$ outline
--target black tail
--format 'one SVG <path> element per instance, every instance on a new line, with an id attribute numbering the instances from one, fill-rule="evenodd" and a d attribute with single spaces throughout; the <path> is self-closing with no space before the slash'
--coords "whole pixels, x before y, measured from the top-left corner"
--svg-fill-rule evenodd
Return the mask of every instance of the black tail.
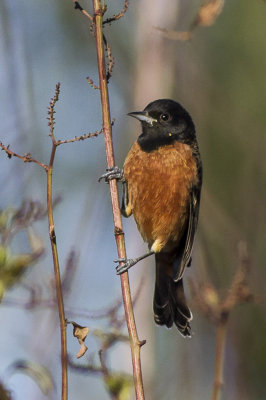
<path id="1" fill-rule="evenodd" d="M 176 282 L 172 279 L 173 266 L 166 254 L 156 254 L 156 278 L 154 298 L 153 304 L 154 310 L 154 318 L 157 325 L 166 325 L 169 329 L 174 323 L 182 335 L 190 337 L 191 335 L 191 328 L 189 323 L 192 319 L 192 315 L 189 308 L 186 303 L 182 279 Z"/>

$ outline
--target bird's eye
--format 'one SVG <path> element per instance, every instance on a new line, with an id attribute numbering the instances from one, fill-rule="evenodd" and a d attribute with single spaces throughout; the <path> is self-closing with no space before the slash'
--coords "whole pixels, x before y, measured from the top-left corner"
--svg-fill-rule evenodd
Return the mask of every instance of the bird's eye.
<path id="1" fill-rule="evenodd" d="M 167 121 L 169 119 L 169 115 L 165 113 L 164 113 L 160 115 L 160 119 L 163 121 Z"/>

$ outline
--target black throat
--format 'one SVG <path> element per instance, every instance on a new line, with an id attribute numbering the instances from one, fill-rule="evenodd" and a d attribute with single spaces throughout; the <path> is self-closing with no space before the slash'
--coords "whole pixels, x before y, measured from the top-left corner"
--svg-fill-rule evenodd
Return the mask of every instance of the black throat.
<path id="1" fill-rule="evenodd" d="M 159 147 L 171 144 L 172 143 L 177 140 L 177 137 L 172 136 L 168 137 L 164 137 L 158 138 L 154 137 L 150 138 L 148 134 L 143 133 L 139 136 L 137 141 L 143 151 L 148 152 L 150 152 L 158 149 Z"/>
<path id="2" fill-rule="evenodd" d="M 143 130 L 142 134 L 138 137 L 137 141 L 143 151 L 150 152 L 156 150 L 160 147 L 168 145 L 173 143 L 176 141 L 191 146 L 196 141 L 195 132 L 194 126 L 190 127 L 187 127 L 183 130 L 180 129 L 178 132 L 174 132 L 164 131 L 164 129 L 160 129 L 151 127 L 147 127 L 143 126 Z"/>

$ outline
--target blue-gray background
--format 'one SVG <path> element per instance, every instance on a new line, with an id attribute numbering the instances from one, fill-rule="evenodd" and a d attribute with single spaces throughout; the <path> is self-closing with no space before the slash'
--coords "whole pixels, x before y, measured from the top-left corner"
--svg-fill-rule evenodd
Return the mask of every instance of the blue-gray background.
<path id="1" fill-rule="evenodd" d="M 195 122 L 204 165 L 204 184 L 199 228 L 192 267 L 187 275 L 198 281 L 211 280 L 222 293 L 226 292 L 237 265 L 237 244 L 241 239 L 247 242 L 253 268 L 250 278 L 251 286 L 258 299 L 257 303 L 236 308 L 231 316 L 226 350 L 224 399 L 261 400 L 266 397 L 265 378 L 266 366 L 265 270 L 266 210 L 265 126 L 266 60 L 265 44 L 266 30 L 266 3 L 262 0 L 237 0 L 227 3 L 214 25 L 208 28 L 199 28 L 189 42 L 168 41 L 154 27 L 185 30 L 195 15 L 201 2 L 194 0 L 165 1 L 133 0 L 125 17 L 105 30 L 115 58 L 114 72 L 109 86 L 112 117 L 116 119 L 113 132 L 116 162 L 120 166 L 139 131 L 138 122 L 128 120 L 127 112 L 144 108 L 148 102 L 160 97 L 171 97 L 179 101 L 189 110 Z M 56 137 L 61 140 L 101 129 L 101 112 L 98 92 L 91 89 L 86 80 L 88 75 L 97 82 L 96 56 L 93 37 L 89 32 L 88 20 L 73 8 L 73 1 L 0 0 L 0 139 L 18 153 L 30 152 L 35 158 L 47 163 L 51 146 L 47 121 L 47 108 L 57 82 L 61 81 L 60 99 L 56 106 Z M 73 249 L 79 254 L 79 262 L 66 303 L 66 309 L 97 310 L 110 306 L 120 295 L 120 283 L 115 274 L 113 260 L 116 256 L 108 186 L 96 182 L 106 166 L 103 136 L 59 147 L 55 159 L 53 191 L 63 199 L 54 211 L 60 263 L 63 270 L 69 252 Z M 144 276 L 143 288 L 135 310 L 140 339 L 147 338 L 147 343 L 142 349 L 144 378 L 148 399 L 207 399 L 210 395 L 214 369 L 215 329 L 194 307 L 193 338 L 185 341 L 174 329 L 168 330 L 154 326 L 152 312 L 152 295 L 154 276 L 153 259 L 137 266 L 130 274 L 133 293 L 137 289 L 140 278 Z M 60 398 L 59 328 L 56 311 L 44 309 L 28 310 L 7 304 L 10 299 L 23 303 L 28 294 L 20 285 L 6 294 L 1 309 L 0 376 L 17 400 L 45 398 L 31 379 L 22 374 L 6 377 L 6 368 L 17 359 L 25 359 L 45 365 L 53 374 L 57 391 L 49 398 Z M 25 164 L 13 157 L 10 161 L 1 151 L 0 165 L 1 209 L 10 206 L 19 207 L 25 198 L 46 202 L 45 173 L 37 165 Z M 28 285 L 42 285 L 44 298 L 49 293 L 53 268 L 49 246 L 47 225 L 46 221 L 35 224 L 35 230 L 47 248 L 45 255 L 22 281 Z M 90 375 L 80 375 L 70 370 L 69 382 L 70 398 L 108 399 L 101 378 Z M 124 221 L 128 255 L 140 254 L 146 249 L 132 220 Z M 111 368 L 131 372 L 128 346 L 122 345 L 114 348 L 110 358 Z M 79 323 L 94 328 L 108 328 L 103 321 L 70 316 Z M 13 245 L 13 252 L 28 251 L 26 235 L 22 233 Z M 122 1 L 109 1 L 108 17 L 121 10 Z M 74 355 L 79 347 L 68 331 L 69 354 Z M 90 336 L 87 342 L 90 352 L 97 352 L 98 343 Z M 91 1 L 85 1 L 81 4 L 91 11 Z"/>

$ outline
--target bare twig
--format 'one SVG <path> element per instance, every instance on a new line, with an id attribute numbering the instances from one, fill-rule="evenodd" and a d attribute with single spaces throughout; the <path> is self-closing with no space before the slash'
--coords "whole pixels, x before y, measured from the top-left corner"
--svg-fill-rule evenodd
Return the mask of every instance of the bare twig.
<path id="1" fill-rule="evenodd" d="M 255 299 L 250 290 L 247 279 L 250 275 L 250 262 L 247 250 L 247 246 L 245 242 L 240 242 L 238 245 L 238 253 L 239 265 L 232 282 L 231 287 L 224 301 L 221 303 L 219 313 L 219 318 L 217 326 L 216 353 L 215 366 L 215 371 L 212 395 L 211 400 L 219 400 L 221 395 L 221 391 L 223 384 L 224 356 L 227 329 L 230 312 L 236 305 L 248 302 L 251 302 Z"/>
<path id="2" fill-rule="evenodd" d="M 111 23 L 111 22 L 119 20 L 120 18 L 124 16 L 128 8 L 129 4 L 129 0 L 125 0 L 124 5 L 124 6 L 121 12 L 117 14 L 110 18 L 107 18 L 107 19 L 103 21 L 103 25 L 106 24 Z"/>
<path id="3" fill-rule="evenodd" d="M 92 21 L 93 21 L 93 17 L 85 10 L 81 6 L 77 0 L 73 0 L 74 2 L 74 8 L 81 11 L 81 13 Z"/>
<path id="4" fill-rule="evenodd" d="M 222 11 L 224 4 L 225 0 L 205 0 L 199 9 L 197 14 L 187 31 L 179 31 L 164 29 L 160 27 L 156 27 L 156 29 L 163 33 L 165 37 L 172 40 L 176 40 L 185 41 L 191 39 L 192 36 L 196 28 L 200 26 L 209 26 L 213 24 Z"/>
<path id="5" fill-rule="evenodd" d="M 110 46 L 107 41 L 105 36 L 103 34 L 104 43 L 107 55 L 108 62 L 107 73 L 107 82 L 108 84 L 111 77 L 112 71 L 114 64 L 114 58 L 112 55 L 111 49 Z M 100 86 L 96 85 L 92 79 L 89 76 L 86 78 L 91 87 L 96 90 L 100 89 Z"/>
<path id="6" fill-rule="evenodd" d="M 75 251 L 71 250 L 66 261 L 66 264 L 64 269 L 64 273 L 62 274 L 62 278 L 61 280 L 62 290 L 64 294 L 65 295 L 69 293 L 71 289 L 71 286 L 73 281 L 74 275 L 77 271 L 78 257 Z"/>
<path id="7" fill-rule="evenodd" d="M 96 85 L 92 79 L 88 76 L 89 77 L 86 77 L 87 80 L 90 85 L 93 89 L 98 90 L 100 89 L 100 87 Z"/>
<path id="8" fill-rule="evenodd" d="M 115 394 L 113 389 L 112 391 L 110 386 L 109 382 L 112 377 L 108 368 L 105 363 L 103 350 L 100 350 L 98 353 L 102 370 L 102 375 L 104 380 L 110 396 L 112 400 L 119 400 L 119 392 L 117 396 L 116 392 Z"/>
<path id="9" fill-rule="evenodd" d="M 66 324 L 61 281 L 58 255 L 54 222 L 53 215 L 52 192 L 52 177 L 53 167 L 57 143 L 54 136 L 54 108 L 59 96 L 60 90 L 60 86 L 59 82 L 56 86 L 55 96 L 51 100 L 48 115 L 50 130 L 50 135 L 52 142 L 52 147 L 49 165 L 47 172 L 47 204 L 48 212 L 49 230 L 49 234 L 53 258 L 56 292 L 60 324 L 61 350 L 61 366 L 62 368 L 61 373 L 62 377 L 61 394 L 61 400 L 67 400 L 68 392 L 67 360 Z"/>
<path id="10" fill-rule="evenodd" d="M 220 398 L 221 390 L 223 386 L 223 381 L 224 359 L 225 347 L 226 341 L 226 337 L 228 322 L 229 314 L 225 314 L 223 318 L 220 319 L 217 325 L 216 340 L 216 348 L 215 365 L 214 376 L 213 387 L 212 391 L 211 400 L 217 400 Z"/>
<path id="11" fill-rule="evenodd" d="M 185 41 L 189 40 L 192 36 L 192 32 L 190 30 L 186 31 L 180 31 L 170 30 L 159 27 L 155 27 L 155 29 L 156 29 L 162 33 L 164 37 L 168 38 L 166 39 L 174 40 Z"/>
<path id="12" fill-rule="evenodd" d="M 84 140 L 89 138 L 96 137 L 100 134 L 103 133 L 103 129 L 100 129 L 100 130 L 90 133 L 86 134 L 70 139 L 63 140 L 59 140 L 55 143 L 58 145 L 69 143 L 71 143 Z"/>
<path id="13" fill-rule="evenodd" d="M 105 383 L 105 387 L 112 400 L 118 400 L 124 398 L 128 398 L 129 392 L 132 386 L 132 377 L 126 373 L 113 371 L 109 366 L 107 362 L 107 358 L 110 349 L 113 345 L 122 341 L 128 340 L 128 338 L 120 334 L 106 334 L 101 331 L 95 331 L 91 333 L 101 341 L 101 348 L 98 353 L 100 364 L 100 366 L 96 363 L 93 354 L 89 354 L 88 362 L 82 365 L 74 363 L 69 357 L 68 361 L 70 366 L 74 371 L 89 373 L 96 375 L 100 374 Z M 79 324 L 78 326 L 75 322 L 73 325 L 76 325 L 79 329 Z M 85 336 L 87 332 L 85 329 Z"/>
<path id="14" fill-rule="evenodd" d="M 92 372 L 92 373 L 100 375 L 102 374 L 102 368 L 101 366 L 97 366 L 93 363 L 89 361 L 85 364 L 79 364 L 74 361 L 69 356 L 68 358 L 68 363 L 71 368 L 76 371 L 84 373 Z"/>
<path id="15" fill-rule="evenodd" d="M 93 0 L 95 27 L 95 36 L 98 62 L 99 80 L 102 108 L 102 114 L 106 153 L 107 163 L 108 168 L 115 166 L 112 138 L 111 124 L 106 72 L 104 52 L 104 43 L 102 29 L 103 15 L 105 10 L 101 5 L 100 0 Z M 124 306 L 130 341 L 133 367 L 133 371 L 136 394 L 138 400 L 144 399 L 143 381 L 142 377 L 140 355 L 140 348 L 144 343 L 139 341 L 135 323 L 128 276 L 127 272 L 120 276 Z M 125 258 L 126 256 L 124 237 L 119 202 L 117 184 L 116 180 L 112 180 L 109 185 L 110 189 L 111 198 L 113 213 L 115 237 L 117 246 L 118 256 L 120 258 Z"/>
<path id="16" fill-rule="evenodd" d="M 215 369 L 213 387 L 211 400 L 219 400 L 223 383 L 224 355 L 227 329 L 230 313 L 235 306 L 241 304 L 254 301 L 254 297 L 251 292 L 248 282 L 248 278 L 250 275 L 250 263 L 246 243 L 240 242 L 238 246 L 238 254 L 239 264 L 234 276 L 231 286 L 226 297 L 222 300 L 214 287 L 210 283 L 202 285 L 197 288 L 192 281 L 189 281 L 192 295 L 198 307 L 207 318 L 217 327 L 216 338 L 216 348 Z"/>
<path id="17" fill-rule="evenodd" d="M 56 145 L 56 141 L 54 135 L 54 128 L 55 122 L 54 117 L 55 111 L 54 109 L 55 105 L 59 98 L 60 90 L 60 85 L 59 81 L 56 85 L 55 93 L 53 97 L 50 102 L 48 109 L 48 126 L 50 127 L 50 131 L 49 135 L 51 138 L 54 145 Z"/>
<path id="18" fill-rule="evenodd" d="M 60 324 L 61 346 L 62 383 L 62 389 L 61 391 L 62 395 L 61 400 L 67 400 L 67 393 L 68 389 L 67 384 L 67 359 L 66 336 L 66 331 L 64 307 L 63 300 L 60 273 L 58 256 L 55 233 L 53 215 L 52 186 L 52 176 L 53 166 L 56 149 L 59 144 L 54 137 L 54 123 L 55 105 L 58 100 L 60 91 L 60 82 L 56 86 L 55 95 L 51 100 L 48 109 L 48 124 L 50 128 L 49 136 L 51 137 L 52 147 L 49 165 L 45 165 L 34 159 L 33 159 L 29 153 L 24 156 L 21 156 L 11 151 L 8 146 L 6 147 L 1 144 L 1 148 L 7 153 L 9 158 L 13 156 L 20 158 L 25 162 L 34 162 L 44 168 L 47 174 L 47 204 L 49 227 L 49 233 L 52 251 L 54 268 L 55 281 L 57 302 L 58 306 Z"/>
<path id="19" fill-rule="evenodd" d="M 60 323 L 61 347 L 62 382 L 61 400 L 67 400 L 68 387 L 67 378 L 67 356 L 66 333 L 66 327 L 64 306 L 63 301 L 62 286 L 60 274 L 58 255 L 55 232 L 53 214 L 52 187 L 52 176 L 54 160 L 57 146 L 66 143 L 70 143 L 97 136 L 103 131 L 103 129 L 71 139 L 65 140 L 56 140 L 54 135 L 55 115 L 55 105 L 58 100 L 60 91 L 60 82 L 56 86 L 55 94 L 51 100 L 48 109 L 48 125 L 50 129 L 49 135 L 52 142 L 52 149 L 51 151 L 49 165 L 44 164 L 35 159 L 28 153 L 22 156 L 10 150 L 9 146 L 5 146 L 0 142 L 0 148 L 6 152 L 9 158 L 13 156 L 18 158 L 26 162 L 33 162 L 45 169 L 47 176 L 47 204 L 49 227 L 49 235 L 51 244 L 53 260 L 55 281 L 56 294 Z M 32 292 L 31 304 L 28 304 L 28 307 L 33 307 L 37 301 L 34 293 Z M 47 302 L 42 302 L 42 305 L 53 306 L 54 302 L 49 301 Z"/>
<path id="20" fill-rule="evenodd" d="M 24 161 L 25 162 L 31 162 L 35 163 L 46 170 L 47 172 L 48 166 L 45 164 L 44 164 L 33 158 L 32 158 L 30 153 L 27 153 L 24 155 L 23 156 L 18 154 L 14 152 L 9 149 L 9 144 L 8 146 L 4 146 L 1 141 L 0 144 L 0 146 L 3 151 L 5 151 L 8 157 L 8 158 L 15 157 L 16 157 Z"/>
<path id="21" fill-rule="evenodd" d="M 114 66 L 114 58 L 112 54 L 110 46 L 107 41 L 105 36 L 103 35 L 104 42 L 107 54 L 108 61 L 107 74 L 107 82 L 108 84 L 111 77 L 112 71 L 112 70 Z"/>
<path id="22" fill-rule="evenodd" d="M 108 319 L 108 324 L 118 330 L 122 328 L 123 324 L 125 324 L 125 319 L 119 316 L 118 314 L 122 305 L 122 300 L 119 298 L 115 300 L 113 305 L 97 310 L 92 311 L 87 309 L 73 308 L 66 307 L 65 310 L 68 315 L 70 315 L 81 318 L 92 319 Z M 56 302 L 51 293 L 48 299 L 43 298 L 41 285 L 28 286 L 24 284 L 23 287 L 29 291 L 29 299 L 25 300 L 24 298 L 9 298 L 5 297 L 0 305 L 26 309 L 43 308 L 53 308 L 56 306 Z M 74 273 L 71 271 L 67 272 L 70 268 L 74 268 L 73 266 L 75 259 L 73 260 L 73 252 L 71 252 L 67 261 L 64 274 L 62 280 L 63 291 L 68 290 L 68 281 Z M 133 306 L 137 302 L 143 286 L 143 278 L 142 278 L 133 296 Z M 64 287 L 66 285 L 66 290 Z M 74 257 L 76 257 L 75 253 Z"/>
<path id="23" fill-rule="evenodd" d="M 30 153 L 26 153 L 25 155 L 20 155 L 14 152 L 9 149 L 9 145 L 7 146 L 3 145 L 0 141 L 0 148 L 4 151 L 5 151 L 8 157 L 8 158 L 15 157 L 19 158 L 25 162 L 31 162 L 35 163 L 41 167 L 47 172 L 48 170 L 48 165 L 45 164 L 33 158 Z M 85 140 L 89 138 L 96 137 L 103 132 L 103 128 L 99 130 L 91 133 L 84 134 L 80 136 L 75 136 L 74 138 L 61 140 L 55 140 L 54 136 L 53 136 L 50 131 L 49 137 L 50 136 L 55 146 L 60 146 L 58 145 L 76 142 Z M 51 117 L 49 117 L 49 123 L 50 129 L 54 130 L 54 119 L 51 120 Z M 54 114 L 55 113 L 54 109 L 49 107 L 49 113 L 50 111 Z"/>

